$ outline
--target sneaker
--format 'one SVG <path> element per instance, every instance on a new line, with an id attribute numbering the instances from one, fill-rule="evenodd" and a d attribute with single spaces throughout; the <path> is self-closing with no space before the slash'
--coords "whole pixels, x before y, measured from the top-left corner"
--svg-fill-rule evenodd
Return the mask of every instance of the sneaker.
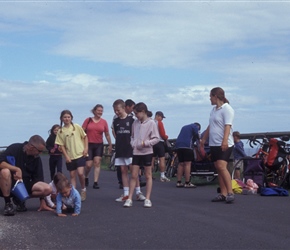
<path id="1" fill-rule="evenodd" d="M 88 187 L 89 185 L 89 179 L 87 178 L 85 178 L 85 186 Z"/>
<path id="2" fill-rule="evenodd" d="M 196 185 L 195 185 L 190 182 L 189 183 L 185 183 L 184 186 L 184 188 L 196 188 Z"/>
<path id="3" fill-rule="evenodd" d="M 123 194 L 118 198 L 114 200 L 117 202 L 125 202 L 128 198 L 128 196 L 124 196 Z"/>
<path id="4" fill-rule="evenodd" d="M 226 197 L 225 199 L 226 203 L 233 203 L 235 198 L 234 199 L 234 194 L 233 193 L 229 193 Z"/>
<path id="5" fill-rule="evenodd" d="M 7 216 L 13 216 L 15 215 L 15 211 L 12 203 L 10 202 L 8 203 L 6 203 L 4 207 L 4 215 Z"/>
<path id="6" fill-rule="evenodd" d="M 218 194 L 218 195 L 210 201 L 215 202 L 221 202 L 226 201 L 226 197 L 224 195 L 220 194 Z"/>
<path id="7" fill-rule="evenodd" d="M 81 194 L 81 201 L 85 201 L 86 199 L 86 191 L 83 191 L 82 189 Z"/>
<path id="8" fill-rule="evenodd" d="M 21 202 L 18 198 L 14 197 L 13 198 L 13 202 L 16 206 L 16 211 L 19 212 L 26 212 L 27 210 L 26 205 L 25 207 L 25 202 Z"/>
<path id="9" fill-rule="evenodd" d="M 143 201 L 147 198 L 142 194 L 144 193 L 141 192 L 137 194 L 136 197 L 138 201 Z"/>
<path id="10" fill-rule="evenodd" d="M 123 207 L 132 207 L 132 200 L 131 199 L 127 199 L 124 204 Z"/>
<path id="11" fill-rule="evenodd" d="M 150 200 L 149 199 L 145 199 L 144 203 L 144 207 L 147 208 L 151 208 L 152 206 L 152 204 Z"/>
<path id="12" fill-rule="evenodd" d="M 93 188 L 95 189 L 99 189 L 100 188 L 97 182 L 94 182 Z"/>
<path id="13" fill-rule="evenodd" d="M 165 177 L 161 177 L 160 180 L 162 182 L 170 182 L 170 179 L 164 176 Z"/>
<path id="14" fill-rule="evenodd" d="M 180 182 L 177 182 L 176 185 L 176 187 L 184 187 L 184 184 Z"/>

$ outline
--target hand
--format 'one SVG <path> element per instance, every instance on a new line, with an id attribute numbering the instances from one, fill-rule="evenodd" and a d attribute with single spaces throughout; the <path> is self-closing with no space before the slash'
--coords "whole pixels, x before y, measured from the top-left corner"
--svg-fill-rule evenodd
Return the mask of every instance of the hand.
<path id="1" fill-rule="evenodd" d="M 108 147 L 108 154 L 112 154 L 112 145 L 111 143 Z"/>
<path id="2" fill-rule="evenodd" d="M 78 216 L 78 214 L 74 213 L 73 212 L 72 216 Z"/>
<path id="3" fill-rule="evenodd" d="M 22 178 L 22 170 L 19 168 L 17 166 L 14 174 L 14 179 L 17 180 L 21 180 Z"/>
<path id="4" fill-rule="evenodd" d="M 225 142 L 226 143 L 222 142 L 221 149 L 222 147 L 222 151 L 226 151 L 228 148 L 228 144 L 229 143 Z"/>
<path id="5" fill-rule="evenodd" d="M 57 214 L 58 217 L 66 217 L 68 215 L 64 214 L 60 213 L 62 214 Z"/>
<path id="6" fill-rule="evenodd" d="M 71 163 L 71 160 L 68 156 L 66 159 L 66 163 Z"/>
<path id="7" fill-rule="evenodd" d="M 54 148 L 49 151 L 52 153 L 54 153 L 55 152 L 55 148 Z"/>

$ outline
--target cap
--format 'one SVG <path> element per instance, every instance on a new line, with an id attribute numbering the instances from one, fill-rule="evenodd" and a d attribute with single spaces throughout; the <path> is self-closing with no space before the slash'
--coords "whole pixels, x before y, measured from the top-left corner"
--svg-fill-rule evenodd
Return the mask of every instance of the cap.
<path id="1" fill-rule="evenodd" d="M 159 111 L 158 110 L 155 114 L 156 117 L 157 115 L 163 117 L 161 118 L 166 118 L 163 113 L 164 112 Z"/>

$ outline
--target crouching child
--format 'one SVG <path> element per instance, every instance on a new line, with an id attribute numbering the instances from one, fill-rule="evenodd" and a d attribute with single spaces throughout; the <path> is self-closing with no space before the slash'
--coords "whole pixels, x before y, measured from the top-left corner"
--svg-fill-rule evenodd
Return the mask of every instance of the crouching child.
<path id="1" fill-rule="evenodd" d="M 57 216 L 63 217 L 68 215 L 65 214 L 67 213 L 72 213 L 72 216 L 77 216 L 80 214 L 81 210 L 81 197 L 79 193 L 73 186 L 66 177 L 65 179 L 60 179 L 56 186 L 57 188 L 58 193 L 56 199 L 56 210 Z M 64 210 L 62 205 L 66 205 L 66 209 Z"/>

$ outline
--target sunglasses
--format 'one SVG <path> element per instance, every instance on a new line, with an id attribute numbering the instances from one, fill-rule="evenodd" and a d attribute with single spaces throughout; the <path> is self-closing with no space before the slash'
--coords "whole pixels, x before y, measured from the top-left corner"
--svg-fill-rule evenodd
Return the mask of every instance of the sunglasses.
<path id="1" fill-rule="evenodd" d="M 40 153 L 44 152 L 42 151 L 44 150 L 39 150 L 37 147 L 30 143 L 30 145 L 34 148 Z"/>

